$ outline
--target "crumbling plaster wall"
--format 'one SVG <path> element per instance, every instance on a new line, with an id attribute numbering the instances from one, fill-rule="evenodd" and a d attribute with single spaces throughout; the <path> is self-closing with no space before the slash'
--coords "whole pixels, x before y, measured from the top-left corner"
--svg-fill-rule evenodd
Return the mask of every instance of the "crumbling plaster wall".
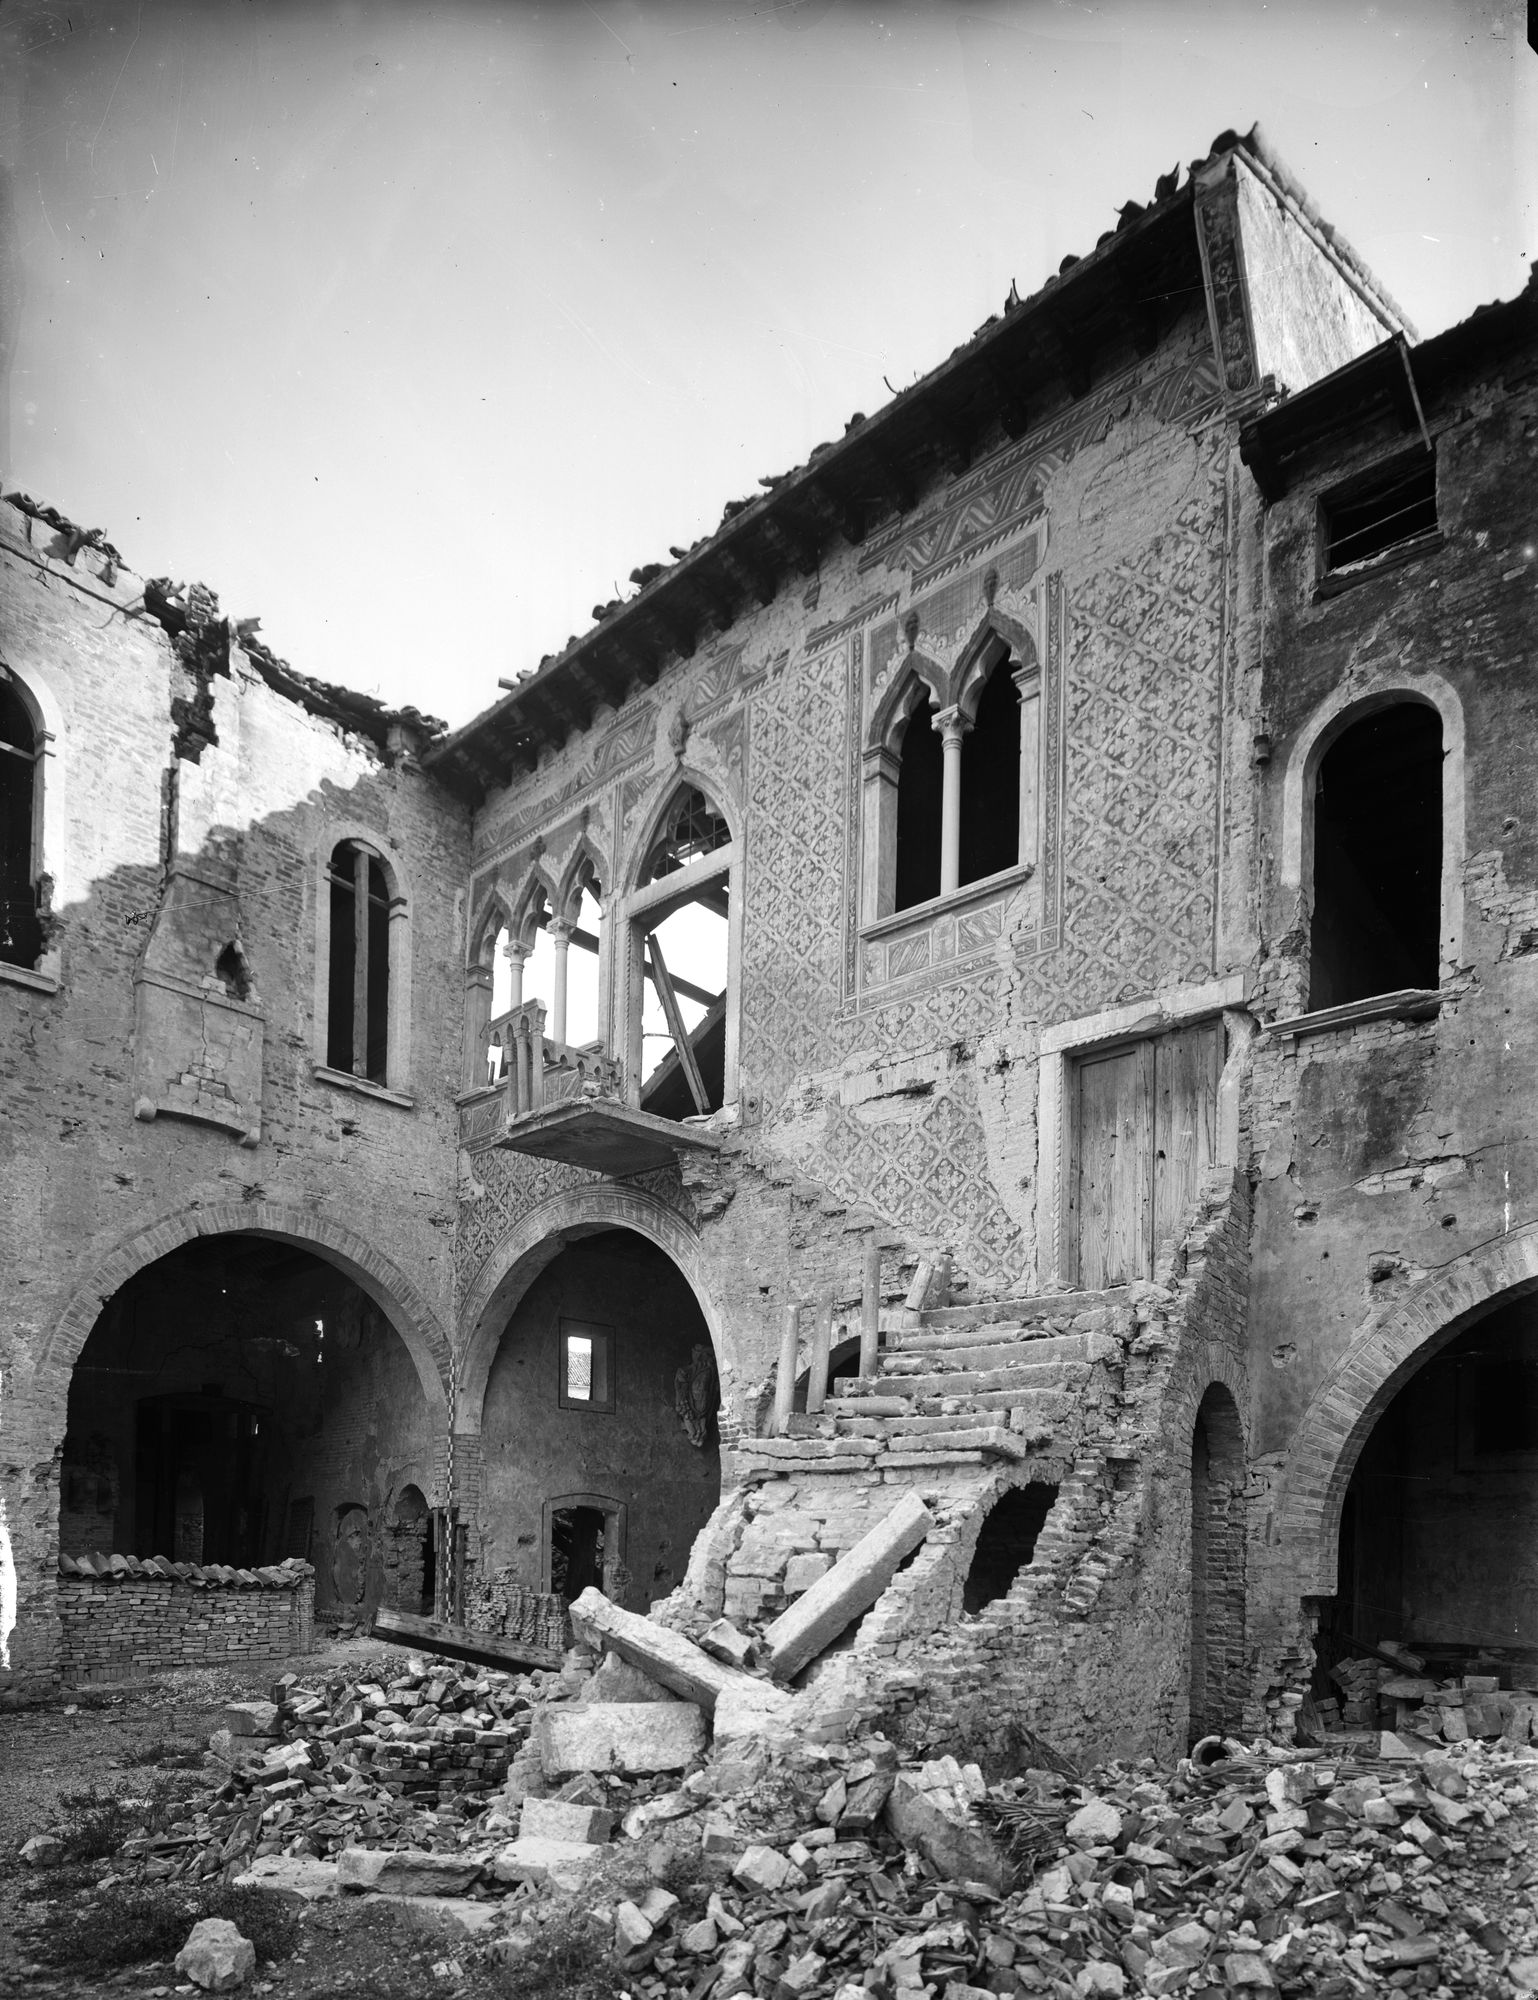
<path id="1" fill-rule="evenodd" d="M 64 855 L 53 893 L 61 971 L 56 992 L 0 979 L 0 1075 L 10 1112 L 0 1136 L 0 1258 L 12 1276 L 11 1305 L 0 1339 L 0 1483 L 20 1591 L 9 1673 L 45 1671 L 54 1655 L 53 1558 L 69 1369 L 102 1300 L 136 1267 L 200 1229 L 250 1226 L 294 1234 L 346 1259 L 383 1298 L 399 1292 L 393 1312 L 428 1370 L 445 1358 L 452 1316 L 453 1132 L 451 1051 L 458 1049 L 467 816 L 402 757 L 388 765 L 369 740 L 276 694 L 234 649 L 229 674 L 210 681 L 215 734 L 184 788 L 183 838 L 234 863 L 234 902 L 262 1010 L 264 1073 L 260 1143 L 247 1149 L 233 1132 L 175 1117 L 134 1118 L 135 975 L 163 898 L 174 704 L 190 683 L 162 628 L 142 610 L 142 581 L 90 549 L 65 562 L 63 543 L 8 506 L 0 511 L 0 656 L 22 677 L 47 687 L 63 723 L 49 771 L 66 796 Z M 335 822 L 366 826 L 410 860 L 413 943 L 411 1108 L 323 1084 L 314 1076 L 316 902 L 322 852 Z"/>
<path id="2" fill-rule="evenodd" d="M 1309 887 L 1282 883 L 1284 778 L 1300 737 L 1322 705 L 1354 690 L 1444 684 L 1463 714 L 1461 945 L 1443 974 L 1441 1011 L 1433 1021 L 1371 1020 L 1294 1040 L 1271 1034 L 1257 1044 L 1252 1091 L 1254 1157 L 1258 1172 L 1251 1355 L 1256 1497 L 1252 1570 L 1265 1575 L 1256 1610 L 1276 1677 L 1300 1670 L 1298 1567 L 1277 1544 L 1298 1423 L 1341 1368 L 1352 1339 L 1441 1270 L 1538 1217 L 1538 1159 L 1530 1136 L 1538 1056 L 1526 1027 L 1538 1005 L 1534 919 L 1538 909 L 1538 821 L 1532 809 L 1530 755 L 1534 709 L 1531 498 L 1538 436 L 1532 380 L 1463 382 L 1427 412 L 1437 449 L 1441 548 L 1314 602 L 1316 509 L 1319 492 L 1412 442 L 1385 422 L 1302 469 L 1265 524 L 1264 708 L 1272 754 L 1262 781 L 1261 916 L 1269 947 L 1260 967 L 1257 1007 L 1283 1017 L 1307 1007 Z"/>
<path id="3" fill-rule="evenodd" d="M 671 773 L 689 772 L 712 791 L 745 834 L 740 1091 L 721 1186 L 670 1198 L 698 1229 L 703 1268 L 729 1345 L 721 1360 L 728 1417 L 749 1421 L 773 1369 L 784 1302 L 833 1290 L 839 1311 L 858 1299 L 865 1231 L 873 1225 L 912 1257 L 948 1245 L 973 1296 L 1032 1287 L 1037 1027 L 1212 976 L 1217 956 L 1227 971 L 1244 931 L 1246 855 L 1233 845 L 1223 706 L 1237 581 L 1226 553 L 1237 471 L 1219 410 L 1205 317 L 1193 312 L 1142 362 L 1130 355 L 1080 401 L 1051 410 L 1025 439 L 985 449 L 974 468 L 750 615 L 522 777 L 477 814 L 471 911 L 516 901 L 534 870 L 557 881 L 585 841 L 621 881 Z M 1018 622 L 1034 621 L 1051 690 L 1042 862 L 1031 879 L 961 903 L 896 948 L 863 940 L 857 888 L 860 755 L 868 715 L 902 662 L 904 620 L 917 619 L 918 645 L 943 666 L 987 612 L 989 598 Z M 463 1156 L 459 1260 L 462 1297 L 522 1215 L 585 1178 L 577 1171 L 480 1150 Z"/>

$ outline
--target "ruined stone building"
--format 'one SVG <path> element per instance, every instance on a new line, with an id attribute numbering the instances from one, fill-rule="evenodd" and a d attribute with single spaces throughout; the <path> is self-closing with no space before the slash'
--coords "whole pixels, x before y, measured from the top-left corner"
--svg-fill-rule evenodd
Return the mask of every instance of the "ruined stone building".
<path id="1" fill-rule="evenodd" d="M 227 1600 L 281 1586 L 341 1629 L 386 1603 L 559 1644 L 566 1602 L 589 1583 L 691 1631 L 722 1612 L 751 1633 L 915 1488 L 937 1525 L 861 1623 L 808 1672 L 821 1726 L 876 1713 L 925 1738 L 1000 1743 L 1015 1720 L 1078 1749 L 1170 1748 L 1215 1725 L 1279 1732 L 1350 1642 L 1400 1641 L 1438 1659 L 1538 1663 L 1538 796 L 1534 790 L 1534 287 L 1425 343 L 1257 137 L 1232 136 L 890 403 L 764 487 L 461 730 L 303 679 L 196 587 L 134 576 L 104 538 L 14 494 L 0 518 L 3 832 L 0 1425 L 0 1687 L 250 1641 Z"/>

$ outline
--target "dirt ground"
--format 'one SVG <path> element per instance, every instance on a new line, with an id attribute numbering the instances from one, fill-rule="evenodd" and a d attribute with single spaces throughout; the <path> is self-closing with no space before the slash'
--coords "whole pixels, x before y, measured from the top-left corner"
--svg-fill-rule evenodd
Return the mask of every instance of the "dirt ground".
<path id="1" fill-rule="evenodd" d="M 398 1672 L 400 1653 L 357 1640 L 286 1662 L 247 1663 L 239 1670 L 197 1666 L 131 1686 L 79 1691 L 42 1704 L 0 1712 L 0 1992 L 74 2000 L 101 1993 L 163 1995 L 194 1992 L 173 1969 L 174 1946 L 161 1958 L 119 1970 L 69 1963 L 69 1940 L 115 1918 L 103 1881 L 116 1871 L 110 1858 L 45 1870 L 20 1865 L 17 1849 L 33 1832 L 52 1830 L 76 1812 L 82 1792 L 141 1800 L 159 1786 L 206 1789 L 201 1754 L 226 1702 L 264 1696 L 279 1674 L 290 1669 L 309 1681 L 332 1675 L 358 1676 L 367 1660 L 379 1659 Z M 436 1931 L 409 1926 L 392 1910 L 348 1902 L 306 1911 L 290 1931 L 283 1958 L 261 1964 L 242 1992 L 280 1995 L 282 2000 L 414 2000 L 417 1995 L 454 1995 L 456 2000 L 508 2000 L 524 1983 L 485 1961 L 484 1951 Z M 560 1991 L 545 1986 L 545 2000 L 560 2000 Z"/>

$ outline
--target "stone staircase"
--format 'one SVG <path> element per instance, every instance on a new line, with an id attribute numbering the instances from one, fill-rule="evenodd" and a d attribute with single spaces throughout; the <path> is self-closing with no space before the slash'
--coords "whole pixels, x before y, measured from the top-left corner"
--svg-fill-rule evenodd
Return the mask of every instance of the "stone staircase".
<path id="1" fill-rule="evenodd" d="M 745 1476 L 761 1479 L 807 1473 L 862 1475 L 1023 1460 L 1047 1451 L 1055 1458 L 1073 1454 L 1086 1416 L 1120 1392 L 1120 1364 L 1132 1324 L 1127 1294 L 1120 1289 L 882 1314 L 882 1344 L 877 1375 L 843 1380 L 818 1414 L 792 1417 L 787 1436 L 744 1438 L 738 1452 Z"/>

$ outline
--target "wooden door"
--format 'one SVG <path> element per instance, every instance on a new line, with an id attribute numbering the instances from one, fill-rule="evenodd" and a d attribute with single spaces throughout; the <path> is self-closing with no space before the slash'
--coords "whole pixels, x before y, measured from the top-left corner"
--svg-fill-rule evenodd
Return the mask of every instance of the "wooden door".
<path id="1" fill-rule="evenodd" d="M 1148 1040 L 1108 1054 L 1085 1059 L 1079 1066 L 1078 1170 L 1079 1282 L 1083 1289 L 1100 1290 L 1145 1275 L 1151 1267 L 1149 1236 L 1152 1219 L 1154 1049 Z"/>
<path id="2" fill-rule="evenodd" d="M 1222 1026 L 1215 1021 L 1084 1057 L 1077 1066 L 1073 1164 L 1070 1179 L 1071 1224 L 1077 1250 L 1078 1285 L 1084 1289 L 1101 1289 L 1151 1276 L 1159 1249 L 1185 1226 L 1194 1209 L 1199 1176 L 1215 1153 L 1217 1086 L 1222 1056 Z"/>

